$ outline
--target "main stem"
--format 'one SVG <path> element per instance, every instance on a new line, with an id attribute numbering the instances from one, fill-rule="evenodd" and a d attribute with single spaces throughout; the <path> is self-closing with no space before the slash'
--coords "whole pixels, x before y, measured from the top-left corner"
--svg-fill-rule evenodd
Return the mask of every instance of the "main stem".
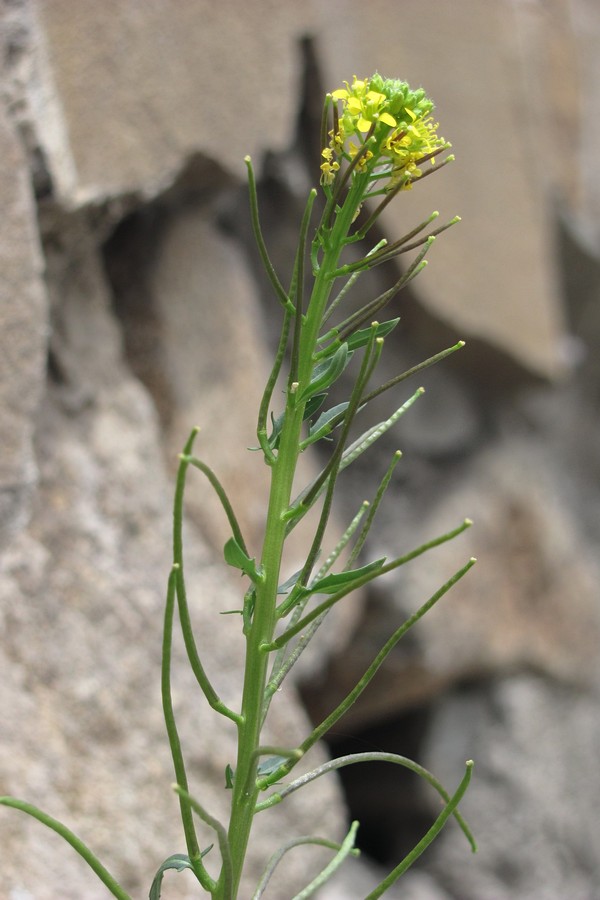
<path id="1" fill-rule="evenodd" d="M 362 186 L 355 183 L 337 214 L 315 280 L 307 312 L 303 318 L 299 352 L 298 383 L 294 390 L 288 383 L 285 415 L 277 458 L 271 468 L 272 476 L 263 550 L 261 559 L 264 581 L 256 586 L 256 600 L 253 618 L 247 638 L 245 671 L 241 713 L 242 719 L 238 726 L 238 755 L 234 782 L 229 833 L 233 870 L 233 898 L 225 898 L 220 879 L 214 900 L 233 900 L 237 895 L 259 791 L 256 786 L 264 696 L 268 678 L 269 652 L 262 649 L 273 640 L 276 623 L 277 592 L 287 527 L 285 515 L 290 505 L 293 483 L 300 451 L 300 443 L 305 403 L 296 401 L 310 381 L 314 365 L 314 353 L 324 312 L 333 283 L 332 274 L 337 267 L 339 257 L 363 192 Z"/>

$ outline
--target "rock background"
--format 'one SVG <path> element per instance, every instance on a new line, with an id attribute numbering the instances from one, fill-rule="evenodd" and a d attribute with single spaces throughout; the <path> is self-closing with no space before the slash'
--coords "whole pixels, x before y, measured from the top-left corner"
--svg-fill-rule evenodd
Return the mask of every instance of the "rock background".
<path id="1" fill-rule="evenodd" d="M 264 376 L 265 349 L 273 337 L 273 305 L 248 242 L 243 156 L 250 152 L 260 172 L 263 216 L 276 263 L 288 271 L 298 213 L 319 159 L 315 137 L 322 91 L 375 69 L 427 86 L 458 162 L 396 202 L 382 228 L 393 237 L 434 208 L 464 221 L 437 242 L 427 271 L 401 299 L 402 324 L 387 348 L 390 374 L 464 337 L 468 347 L 422 380 L 428 391 L 389 441 L 347 476 L 338 513 L 342 523 L 374 489 L 373 474 L 399 445 L 405 454 L 369 550 L 376 554 L 406 550 L 470 517 L 476 527 L 358 599 L 303 672 L 302 705 L 290 687 L 274 706 L 273 739 L 295 741 L 310 717 L 320 718 L 400 620 L 473 554 L 479 565 L 401 645 L 329 744 L 333 754 L 373 747 L 414 755 L 452 787 L 470 756 L 476 760 L 476 775 L 463 806 L 482 848 L 475 858 L 451 825 L 402 883 L 402 896 L 411 900 L 594 899 L 600 882 L 600 844 L 594 828 L 600 793 L 597 773 L 600 503 L 598 402 L 600 180 L 597 173 L 600 15 L 595 0 L 404 2 L 281 3 L 136 0 L 4 0 L 1 9 L 0 200 L 0 399 L 2 426 L 0 469 L 0 705 L 0 792 L 31 798 L 84 835 L 134 896 L 145 896 L 151 874 L 166 855 L 182 850 L 162 729 L 157 673 L 164 588 L 169 565 L 170 494 L 176 455 L 193 424 L 203 425 L 198 447 L 227 483 L 254 543 L 260 532 L 264 472 L 251 453 L 254 411 Z M 316 802 L 321 833 L 342 834 L 346 804 L 362 824 L 363 857 L 321 894 L 324 900 L 353 900 L 369 893 L 378 865 L 389 868 L 435 817 L 435 798 L 401 773 L 352 767 L 340 787 L 331 781 L 262 820 L 247 879 L 252 884 L 279 831 L 312 832 Z M 227 530 L 200 477 L 191 481 L 187 527 L 194 614 L 219 691 L 234 703 L 241 664 L 232 619 L 213 634 L 216 611 L 237 605 L 237 581 L 224 579 L 219 554 Z M 11 900 L 105 897 L 71 850 L 35 823 L 6 808 L 0 814 L 0 895 Z M 232 733 L 198 705 L 183 658 L 178 659 L 176 682 L 194 784 L 213 810 L 224 810 L 223 769 L 232 753 Z M 287 900 L 304 880 L 308 858 L 299 851 L 270 895 Z M 163 896 L 195 896 L 184 875 L 170 875 Z M 377 291 L 380 270 L 360 290 Z"/>

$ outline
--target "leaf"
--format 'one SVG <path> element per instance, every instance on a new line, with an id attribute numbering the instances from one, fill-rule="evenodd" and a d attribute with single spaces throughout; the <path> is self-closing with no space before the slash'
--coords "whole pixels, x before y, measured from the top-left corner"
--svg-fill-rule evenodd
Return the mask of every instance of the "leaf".
<path id="1" fill-rule="evenodd" d="M 256 591 L 254 586 L 251 586 L 246 593 L 244 597 L 244 603 L 242 612 L 243 622 L 243 632 L 245 635 L 249 634 L 252 622 L 256 599 Z"/>
<path id="2" fill-rule="evenodd" d="M 318 393 L 311 397 L 306 404 L 303 416 L 303 421 L 310 418 L 323 404 L 327 396 L 327 393 Z"/>
<path id="3" fill-rule="evenodd" d="M 309 428 L 309 443 L 313 443 L 329 434 L 335 426 L 330 425 L 331 420 L 343 412 L 348 408 L 349 404 L 347 401 L 337 405 L 322 413 L 313 425 Z"/>
<path id="4" fill-rule="evenodd" d="M 347 340 L 349 350 L 351 352 L 364 346 L 372 339 L 373 329 L 370 327 L 357 331 L 349 336 Z M 399 323 L 400 318 L 396 318 L 379 324 L 375 331 L 375 338 L 387 336 Z"/>
<path id="5" fill-rule="evenodd" d="M 281 604 L 280 611 L 284 611 L 285 616 L 299 602 L 313 595 L 320 594 L 334 594 L 346 588 L 352 589 L 352 584 L 380 569 L 386 561 L 385 556 L 362 567 L 336 574 L 330 574 L 307 587 L 303 586 L 295 586 L 286 601 Z"/>
<path id="6" fill-rule="evenodd" d="M 272 431 L 268 439 L 269 446 L 274 450 L 278 449 L 280 437 L 285 416 L 284 412 L 276 419 L 271 412 Z"/>
<path id="7" fill-rule="evenodd" d="M 280 766 L 288 761 L 290 757 L 278 756 L 273 756 L 266 759 L 258 765 L 257 774 L 259 776 L 264 776 L 269 775 L 276 771 Z"/>
<path id="8" fill-rule="evenodd" d="M 233 789 L 235 773 L 231 765 L 227 763 L 225 771 L 225 785 L 226 789 Z"/>
<path id="9" fill-rule="evenodd" d="M 335 593 L 367 575 L 371 574 L 381 568 L 385 562 L 386 558 L 384 557 L 362 567 L 348 571 L 335 574 L 330 574 L 326 576 L 310 586 L 309 590 L 311 594 L 323 593 L 328 594 Z"/>
<path id="10" fill-rule="evenodd" d="M 270 447 L 274 450 L 278 449 L 285 418 L 285 411 L 276 418 L 271 412 L 272 431 L 267 440 Z M 318 393 L 311 397 L 307 403 L 304 411 L 303 420 L 311 417 L 323 404 L 327 396 L 327 393 Z M 257 450 L 261 448 L 249 448 Z"/>
<path id="11" fill-rule="evenodd" d="M 311 381 L 299 397 L 300 402 L 306 401 L 318 393 L 330 387 L 342 373 L 350 361 L 352 355 L 348 350 L 348 343 L 343 343 L 332 357 L 327 359 L 315 367 Z"/>
<path id="12" fill-rule="evenodd" d="M 297 581 L 303 569 L 299 569 L 294 573 L 284 582 L 278 586 L 277 593 L 279 595 L 284 595 L 288 593 L 293 588 Z"/>
<path id="13" fill-rule="evenodd" d="M 263 578 L 261 567 L 256 565 L 255 559 L 250 559 L 242 549 L 233 537 L 226 542 L 224 549 L 224 557 L 227 564 L 240 570 L 250 577 L 253 582 L 257 583 L 262 582 Z"/>
<path id="14" fill-rule="evenodd" d="M 272 430 L 268 438 L 269 447 L 274 450 L 278 450 L 282 430 L 285 418 L 285 411 L 276 418 L 271 412 Z M 304 411 L 303 420 L 309 418 L 322 406 L 327 396 L 326 392 L 313 395 L 307 403 Z M 250 448 L 253 449 L 261 449 L 259 448 Z"/>
<path id="15" fill-rule="evenodd" d="M 169 869 L 175 869 L 180 872 L 186 869 L 193 869 L 187 854 L 174 854 L 168 858 L 162 863 L 157 872 L 152 883 L 149 894 L 149 900 L 160 900 L 164 872 Z M 203 858 L 209 851 L 213 845 L 211 845 L 203 851 L 201 855 Z"/>

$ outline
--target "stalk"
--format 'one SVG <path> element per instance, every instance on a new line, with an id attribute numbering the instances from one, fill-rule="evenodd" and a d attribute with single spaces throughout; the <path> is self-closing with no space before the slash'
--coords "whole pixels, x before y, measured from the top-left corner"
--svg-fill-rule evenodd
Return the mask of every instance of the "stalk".
<path id="1" fill-rule="evenodd" d="M 314 356 L 325 309 L 330 295 L 339 258 L 364 190 L 364 186 L 357 178 L 336 216 L 315 280 L 306 315 L 302 317 L 297 370 L 294 374 L 298 381 L 288 383 L 285 415 L 277 458 L 271 464 L 271 484 L 265 534 L 261 562 L 264 580 L 256 586 L 256 601 L 253 619 L 247 636 L 246 659 L 240 721 L 238 725 L 238 755 L 233 789 L 232 808 L 229 831 L 233 872 L 233 898 L 237 895 L 259 791 L 256 785 L 264 698 L 268 679 L 269 655 L 277 619 L 276 615 L 277 597 L 285 541 L 289 531 L 285 514 L 289 510 L 293 484 L 299 456 L 303 419 L 306 402 L 296 401 L 310 381 L 315 363 Z M 218 885 L 214 900 L 226 900 Z M 297 315 L 301 315 L 299 305 Z"/>

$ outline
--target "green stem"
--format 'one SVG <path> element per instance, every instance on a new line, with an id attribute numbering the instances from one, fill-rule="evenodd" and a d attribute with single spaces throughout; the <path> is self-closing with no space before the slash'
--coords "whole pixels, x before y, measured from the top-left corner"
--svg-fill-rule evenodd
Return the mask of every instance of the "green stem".
<path id="1" fill-rule="evenodd" d="M 314 353 L 324 311 L 332 288 L 334 271 L 364 189 L 357 178 L 342 207 L 337 213 L 319 270 L 316 274 L 312 293 L 297 344 L 297 381 L 288 385 L 285 413 L 277 457 L 271 466 L 271 485 L 264 542 L 261 560 L 264 581 L 256 586 L 256 601 L 252 620 L 246 636 L 246 659 L 240 719 L 238 723 L 238 749 L 229 832 L 233 872 L 233 897 L 237 894 L 259 790 L 257 784 L 258 751 L 263 718 L 262 713 L 268 675 L 269 653 L 265 648 L 272 641 L 277 619 L 276 613 L 277 595 L 283 551 L 288 531 L 285 514 L 289 507 L 299 453 L 305 403 L 297 399 L 309 384 L 315 364 Z M 217 890 L 214 900 L 223 900 L 224 895 Z"/>
<path id="2" fill-rule="evenodd" d="M 176 564 L 169 577 L 164 619 L 162 657 L 161 690 L 164 718 L 177 782 L 187 793 L 179 793 L 180 812 L 190 863 L 195 874 L 206 891 L 214 890 L 215 883 L 206 870 L 203 864 L 192 815 L 191 806 L 187 795 L 188 787 L 187 775 L 173 708 L 171 692 L 171 654 L 177 571 Z"/>
<path id="3" fill-rule="evenodd" d="M 180 620 L 185 647 L 192 670 L 210 706 L 218 712 L 235 722 L 240 721 L 240 715 L 227 707 L 220 699 L 206 674 L 198 653 L 188 607 L 183 564 L 183 504 L 187 469 L 189 465 L 194 442 L 199 430 L 196 426 L 192 431 L 181 455 L 176 484 L 173 519 L 173 555 L 177 601 Z"/>
<path id="4" fill-rule="evenodd" d="M 467 790 L 471 777 L 474 763 L 469 759 L 466 764 L 466 772 L 457 790 L 438 817 L 433 825 L 415 847 L 389 875 L 367 896 L 366 900 L 376 900 L 384 894 L 387 890 L 416 860 L 427 848 L 437 836 L 450 816 L 454 813 L 460 801 Z"/>
<path id="5" fill-rule="evenodd" d="M 321 544 L 332 506 L 336 480 L 342 456 L 352 422 L 358 409 L 363 392 L 371 372 L 371 362 L 374 355 L 374 328 L 372 337 L 367 347 L 359 374 L 352 393 L 349 405 L 346 411 L 342 432 L 335 450 L 326 469 L 327 487 L 321 513 L 315 535 L 304 566 L 296 585 L 292 590 L 288 599 L 289 605 L 293 605 L 294 594 L 298 589 L 307 585 L 314 564 L 321 549 Z M 310 496 L 305 501 L 310 504 Z"/>
<path id="6" fill-rule="evenodd" d="M 358 855 L 355 850 L 355 841 L 356 835 L 359 825 L 359 821 L 353 821 L 349 831 L 334 857 L 326 867 L 311 881 L 309 885 L 293 897 L 292 900 L 305 900 L 314 895 L 317 890 L 328 880 L 329 880 L 349 855 Z"/>
<path id="7" fill-rule="evenodd" d="M 386 382 L 368 394 L 364 399 L 365 404 L 386 391 L 412 376 L 444 359 L 453 353 L 465 346 L 465 342 L 461 340 L 454 345 L 414 366 Z"/>
<path id="8" fill-rule="evenodd" d="M 197 800 L 180 784 L 175 784 L 174 790 L 194 811 L 204 823 L 214 830 L 217 836 L 222 862 L 221 874 L 218 883 L 222 887 L 223 897 L 232 898 L 231 888 L 232 872 L 230 852 L 227 833 L 221 822 L 207 812 Z M 214 895 L 218 885 L 211 878 L 211 885 L 208 889 Z"/>
<path id="9" fill-rule="evenodd" d="M 239 884 L 253 817 L 257 793 L 255 785 L 262 718 L 262 706 L 269 656 L 261 647 L 272 636 L 275 624 L 275 608 L 281 560 L 286 533 L 286 526 L 282 516 L 289 503 L 297 453 L 298 438 L 302 424 L 302 417 L 288 402 L 278 456 L 272 467 L 272 480 L 265 539 L 261 563 L 265 576 L 264 582 L 256 586 L 256 600 L 253 618 L 247 635 L 246 660 L 241 712 L 243 717 L 238 725 L 238 753 L 233 793 L 229 837 L 232 855 L 234 896 Z M 222 899 L 216 894 L 216 900 Z"/>
<path id="10" fill-rule="evenodd" d="M 394 454 L 391 462 L 383 478 L 380 483 L 373 500 L 369 506 L 368 516 L 354 545 L 347 562 L 346 569 L 351 569 L 362 549 L 369 533 L 380 504 L 391 480 L 394 470 L 402 457 L 402 453 L 398 450 Z"/>
<path id="11" fill-rule="evenodd" d="M 131 896 L 123 889 L 82 840 L 61 822 L 29 803 L 14 797 L 5 796 L 0 798 L 0 804 L 17 809 L 36 819 L 62 837 L 85 861 L 117 900 L 132 900 Z"/>
<path id="12" fill-rule="evenodd" d="M 286 308 L 280 338 L 273 367 L 269 376 L 260 404 L 257 427 L 257 436 L 267 464 L 272 466 L 276 458 L 268 442 L 267 429 L 267 424 L 269 409 L 273 392 L 279 376 L 287 347 L 292 316 L 291 312 Z"/>
<path id="13" fill-rule="evenodd" d="M 268 650 L 277 650 L 284 646 L 290 639 L 303 630 L 313 621 L 326 612 L 342 599 L 368 583 L 416 558 L 431 549 L 456 537 L 472 524 L 470 520 L 466 520 L 463 524 L 456 529 L 423 545 L 407 554 L 394 560 L 355 580 L 347 587 L 334 594 L 316 607 L 302 619 L 291 626 L 268 646 Z M 471 560 L 469 568 L 475 561 Z"/>
<path id="14" fill-rule="evenodd" d="M 260 225 L 258 210 L 258 202 L 255 177 L 250 157 L 246 156 L 244 160 L 246 164 L 248 175 L 250 206 L 252 226 L 255 239 L 264 269 L 279 300 L 283 307 L 293 313 L 294 308 L 280 281 L 270 260 Z"/>
<path id="15" fill-rule="evenodd" d="M 385 659 L 408 630 L 428 612 L 467 572 L 475 564 L 475 559 L 471 559 L 467 564 L 458 571 L 437 591 L 408 619 L 396 630 L 384 645 L 356 685 L 341 702 L 313 731 L 299 746 L 298 750 L 304 755 L 330 730 L 356 701 L 365 689 L 383 663 Z M 289 773 L 294 766 L 289 762 L 284 764 L 267 777 L 260 779 L 260 789 L 266 789 L 279 781 Z M 279 644 L 275 640 L 274 645 Z"/>
<path id="16" fill-rule="evenodd" d="M 434 788 L 446 803 L 450 802 L 450 796 L 441 784 L 431 772 L 412 760 L 401 755 L 379 751 L 367 751 L 335 758 L 306 773 L 287 785 L 282 789 L 270 795 L 268 799 L 258 804 L 257 813 L 276 805 L 280 803 L 288 796 L 315 780 L 331 772 L 350 765 L 368 762 L 384 762 L 403 766 L 422 778 Z M 454 816 L 470 844 L 473 852 L 477 852 L 477 846 L 473 836 L 466 822 L 459 812 L 455 809 Z"/>
<path id="17" fill-rule="evenodd" d="M 313 845 L 320 846 L 337 851 L 341 851 L 341 845 L 333 841 L 314 836 L 302 836 L 290 840 L 278 849 L 271 857 L 259 884 L 251 900 L 260 900 L 277 866 L 285 854 L 296 847 L 304 845 Z M 353 851 L 353 855 L 358 855 L 358 851 Z"/>
<path id="18" fill-rule="evenodd" d="M 246 555 L 248 555 L 248 550 L 242 534 L 240 526 L 236 517 L 232 506 L 224 489 L 216 475 L 208 465 L 196 457 L 182 455 L 180 460 L 200 470 L 206 477 L 213 488 L 219 499 L 226 515 L 234 537 L 237 542 Z"/>

